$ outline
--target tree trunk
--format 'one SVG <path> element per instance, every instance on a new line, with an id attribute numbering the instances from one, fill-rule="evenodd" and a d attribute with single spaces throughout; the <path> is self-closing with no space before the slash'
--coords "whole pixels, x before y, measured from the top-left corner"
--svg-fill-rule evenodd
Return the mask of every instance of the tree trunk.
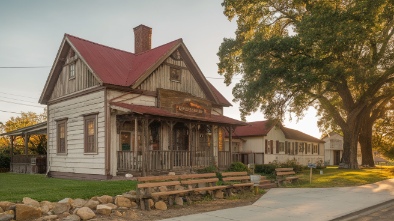
<path id="1" fill-rule="evenodd" d="M 371 118 L 365 118 L 362 126 L 360 131 L 359 142 L 360 142 L 362 159 L 361 165 L 366 165 L 371 167 L 375 166 L 373 157 L 372 148 L 372 132 L 373 122 Z"/>
<path id="2" fill-rule="evenodd" d="M 343 153 L 341 161 L 340 168 L 353 169 L 358 169 L 357 154 L 357 147 L 359 130 L 359 126 L 356 122 L 353 127 L 348 127 L 347 130 L 343 130 L 344 135 L 343 140 Z"/>

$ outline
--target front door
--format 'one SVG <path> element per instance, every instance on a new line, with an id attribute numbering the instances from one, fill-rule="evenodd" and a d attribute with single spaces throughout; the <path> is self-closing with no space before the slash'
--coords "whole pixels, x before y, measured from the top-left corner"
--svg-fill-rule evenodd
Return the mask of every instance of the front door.
<path id="1" fill-rule="evenodd" d="M 189 138 L 188 133 L 189 133 L 188 129 L 184 124 L 178 123 L 174 126 L 174 131 L 173 133 L 174 137 L 174 141 L 175 147 L 174 145 L 174 150 L 188 150 L 189 140 Z"/>
<path id="2" fill-rule="evenodd" d="M 338 150 L 334 150 L 334 165 L 339 165 L 340 161 L 340 151 Z"/>

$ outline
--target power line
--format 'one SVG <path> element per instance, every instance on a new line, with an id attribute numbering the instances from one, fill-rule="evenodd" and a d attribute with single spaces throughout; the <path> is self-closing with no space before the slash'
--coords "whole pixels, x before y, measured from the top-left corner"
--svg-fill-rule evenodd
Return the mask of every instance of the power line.
<path id="1" fill-rule="evenodd" d="M 226 79 L 223 77 L 207 77 L 205 78 L 212 79 Z M 241 78 L 231 78 L 234 79 L 243 79 Z"/>
<path id="2" fill-rule="evenodd" d="M 0 112 L 12 113 L 17 114 L 22 114 L 20 113 L 9 111 L 0 110 Z"/>
<path id="3" fill-rule="evenodd" d="M 0 69 L 22 69 L 37 68 L 49 68 L 53 66 L 0 66 Z"/>
<path id="4" fill-rule="evenodd" d="M 10 97 L 3 97 L 1 98 L 16 100 L 16 101 L 20 101 L 29 103 L 33 104 L 37 104 L 37 102 L 28 101 L 19 99 L 12 98 Z"/>
<path id="5" fill-rule="evenodd" d="M 0 100 L 0 102 L 3 102 L 15 104 L 27 106 L 36 107 L 43 108 L 43 106 L 33 105 L 26 104 L 15 102 L 8 101 L 2 100 Z"/>
<path id="6" fill-rule="evenodd" d="M 16 96 L 24 97 L 33 99 L 38 100 L 38 98 L 26 96 L 13 94 L 10 93 L 0 92 L 1 94 L 5 94 L 9 95 Z"/>

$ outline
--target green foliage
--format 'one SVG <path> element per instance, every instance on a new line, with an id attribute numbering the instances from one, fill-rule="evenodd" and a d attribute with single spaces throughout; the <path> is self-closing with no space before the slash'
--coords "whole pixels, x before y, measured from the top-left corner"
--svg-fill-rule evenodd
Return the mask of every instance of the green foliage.
<path id="1" fill-rule="evenodd" d="M 0 131 L 7 132 L 13 131 L 22 128 L 44 122 L 46 121 L 47 114 L 45 109 L 43 113 L 39 114 L 32 112 L 21 112 L 21 115 L 17 117 L 12 117 L 4 124 L 0 124 Z M 30 136 L 30 141 L 28 144 L 28 150 L 29 154 L 46 154 L 47 139 L 45 135 L 34 135 L 34 134 Z M 13 151 L 17 154 L 24 154 L 24 137 L 16 136 L 14 142 L 15 147 Z M 2 137 L 0 140 L 0 147 L 5 144 L 9 144 L 9 139 Z"/>
<path id="2" fill-rule="evenodd" d="M 307 167 L 300 164 L 294 159 L 288 159 L 287 161 L 279 163 L 276 161 L 275 161 L 272 163 L 278 167 L 276 168 L 293 168 L 293 170 L 297 173 L 301 172 L 303 169 L 307 168 Z"/>
<path id="3" fill-rule="evenodd" d="M 246 171 L 248 172 L 249 170 L 247 166 L 241 162 L 234 162 L 229 166 L 228 171 L 231 172 L 239 172 Z"/>
<path id="4" fill-rule="evenodd" d="M 201 169 L 197 169 L 196 172 L 200 174 L 205 173 L 215 173 L 219 171 L 219 170 L 216 166 L 212 165 Z"/>
<path id="5" fill-rule="evenodd" d="M 261 164 L 263 165 L 258 164 L 260 165 L 255 165 L 255 172 L 258 173 L 270 175 L 273 175 L 275 172 L 275 168 L 276 170 L 277 166 L 273 164 Z"/>
<path id="6" fill-rule="evenodd" d="M 88 199 L 94 196 L 105 195 L 115 196 L 136 189 L 137 181 L 131 181 L 127 180 L 119 181 L 93 181 L 73 180 L 50 178 L 48 178 L 40 174 L 24 174 L 4 173 L 0 173 L 1 186 L 0 191 L 0 201 L 9 201 L 13 202 L 22 201 L 23 197 L 28 197 L 40 201 L 47 200 L 52 202 L 56 202 L 67 197 L 72 198 L 77 198 Z"/>
<path id="7" fill-rule="evenodd" d="M 5 168 L 9 169 L 10 167 L 10 158 L 9 149 L 2 149 L 4 150 L 0 150 L 0 168 Z"/>

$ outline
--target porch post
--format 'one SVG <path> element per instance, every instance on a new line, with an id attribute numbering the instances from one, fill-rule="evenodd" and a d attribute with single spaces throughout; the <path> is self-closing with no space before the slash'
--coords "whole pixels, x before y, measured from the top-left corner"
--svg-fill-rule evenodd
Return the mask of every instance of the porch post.
<path id="1" fill-rule="evenodd" d="M 146 176 L 147 174 L 147 156 L 146 156 L 147 140 L 148 140 L 146 127 L 147 123 L 147 121 L 146 119 L 142 119 L 142 144 L 143 142 L 142 149 L 142 176 Z"/>
<path id="2" fill-rule="evenodd" d="M 138 138 L 138 119 L 136 116 L 134 119 L 134 140 L 133 157 L 132 162 L 134 169 L 138 169 Z"/>
<path id="3" fill-rule="evenodd" d="M 173 145 L 173 128 L 174 124 L 173 121 L 170 121 L 169 124 L 170 129 L 169 132 L 169 142 L 170 158 L 170 169 L 173 170 L 174 165 L 175 155 Z"/>
<path id="4" fill-rule="evenodd" d="M 24 141 L 25 145 L 24 154 L 27 155 L 28 155 L 28 144 L 30 135 L 29 137 L 28 133 L 26 133 L 25 136 L 25 141 L 24 139 L 25 143 Z"/>
<path id="5" fill-rule="evenodd" d="M 194 160 L 195 154 L 193 154 L 192 137 L 192 125 L 190 122 L 188 125 L 188 132 L 189 130 L 188 137 L 188 148 L 190 152 L 190 166 L 191 168 L 190 168 L 192 171 L 192 168 L 194 165 Z"/>
<path id="6" fill-rule="evenodd" d="M 11 155 L 10 160 L 10 172 L 13 172 L 13 154 L 14 150 L 13 152 L 14 147 L 13 143 L 14 139 L 14 135 L 13 137 L 11 134 L 10 139 L 11 148 L 10 157 Z"/>
<path id="7" fill-rule="evenodd" d="M 230 158 L 230 163 L 229 161 L 230 165 L 233 161 L 232 152 L 232 131 L 233 133 L 232 128 L 230 125 L 229 130 L 229 148 Z"/>

